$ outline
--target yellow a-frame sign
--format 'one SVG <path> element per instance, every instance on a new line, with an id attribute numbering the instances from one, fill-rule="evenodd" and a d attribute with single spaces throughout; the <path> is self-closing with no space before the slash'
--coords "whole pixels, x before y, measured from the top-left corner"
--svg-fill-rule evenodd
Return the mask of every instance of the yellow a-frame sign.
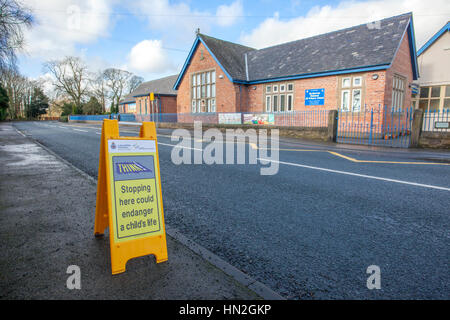
<path id="1" fill-rule="evenodd" d="M 154 122 L 144 122 L 141 127 L 139 137 L 120 137 L 118 121 L 105 119 L 102 128 L 98 174 L 96 207 L 94 232 L 95 236 L 102 236 L 107 226 L 109 229 L 112 274 L 121 273 L 125 271 L 127 261 L 132 258 L 151 254 L 155 255 L 157 264 L 168 260 L 164 219 L 156 129 Z"/>

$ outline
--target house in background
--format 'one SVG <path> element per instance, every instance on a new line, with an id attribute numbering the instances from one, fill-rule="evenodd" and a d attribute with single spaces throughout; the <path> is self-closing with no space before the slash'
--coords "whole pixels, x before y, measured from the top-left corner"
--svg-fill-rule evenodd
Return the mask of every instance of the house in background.
<path id="1" fill-rule="evenodd" d="M 450 22 L 448 22 L 417 51 L 418 58 L 418 62 L 420 73 L 419 81 L 417 82 L 420 87 L 420 91 L 413 96 L 413 102 L 416 108 L 420 108 L 425 112 L 432 112 L 450 110 Z"/>
<path id="2" fill-rule="evenodd" d="M 119 108 L 120 112 L 134 114 L 137 116 L 149 116 L 156 113 L 176 113 L 177 91 L 172 88 L 178 75 L 174 75 L 141 83 L 136 89 L 121 100 Z M 152 92 L 154 96 L 154 100 L 150 100 L 150 95 Z"/>
<path id="3" fill-rule="evenodd" d="M 338 109 L 344 112 L 360 112 L 365 106 L 370 107 L 387 106 L 397 110 L 411 107 L 411 83 L 418 78 L 418 73 L 412 13 L 408 13 L 378 21 L 258 50 L 198 33 L 188 56 L 173 88 L 178 91 L 177 113 L 236 112 L 288 112 L 296 110 L 321 110 Z"/>

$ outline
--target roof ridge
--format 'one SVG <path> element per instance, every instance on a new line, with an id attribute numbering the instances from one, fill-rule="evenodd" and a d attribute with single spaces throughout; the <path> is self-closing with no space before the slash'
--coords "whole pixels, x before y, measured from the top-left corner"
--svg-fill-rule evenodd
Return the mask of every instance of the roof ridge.
<path id="1" fill-rule="evenodd" d="M 152 80 L 144 81 L 140 84 L 148 83 L 153 81 L 157 81 L 173 77 L 178 77 L 178 74 L 176 74 L 174 75 L 167 76 L 160 78 L 154 79 Z"/>
<path id="2" fill-rule="evenodd" d="M 308 40 L 310 40 L 317 37 L 320 37 L 332 34 L 332 33 L 336 33 L 344 31 L 351 29 L 353 29 L 369 24 L 374 23 L 378 21 L 390 20 L 402 16 L 408 16 L 406 15 L 412 16 L 412 12 L 408 12 L 408 13 L 401 14 L 396 16 L 389 17 L 378 20 L 373 21 L 364 23 L 357 25 L 345 28 L 316 35 L 291 41 L 285 42 L 267 47 L 262 48 L 256 50 L 258 51 L 267 49 L 292 43 L 299 41 Z"/>
<path id="3" fill-rule="evenodd" d="M 216 40 L 223 42 L 225 42 L 234 45 L 253 50 L 257 50 L 259 49 L 253 48 L 248 46 L 233 42 L 226 40 L 221 39 L 210 36 L 205 34 L 200 33 L 197 35 L 202 36 Z"/>

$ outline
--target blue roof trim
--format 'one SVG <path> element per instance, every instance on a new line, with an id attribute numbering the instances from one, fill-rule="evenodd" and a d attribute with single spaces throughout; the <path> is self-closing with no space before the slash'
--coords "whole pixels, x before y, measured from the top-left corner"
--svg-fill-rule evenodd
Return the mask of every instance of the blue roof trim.
<path id="1" fill-rule="evenodd" d="M 158 93 L 154 93 L 155 95 L 164 96 L 175 96 L 176 98 L 177 94 L 170 94 Z M 148 94 L 143 94 L 132 96 L 136 98 L 138 97 L 142 97 L 146 96 L 145 97 L 150 95 L 150 91 Z"/>
<path id="2" fill-rule="evenodd" d="M 450 31 L 450 21 L 445 25 L 431 38 L 417 51 L 417 56 L 419 56 L 426 50 L 443 34 L 448 31 Z"/>
<path id="3" fill-rule="evenodd" d="M 413 80 L 417 80 L 419 77 L 419 70 L 418 66 L 416 48 L 415 33 L 414 29 L 412 15 L 407 28 L 407 29 L 409 37 L 409 45 L 410 51 L 411 63 L 413 70 Z"/>
<path id="4" fill-rule="evenodd" d="M 207 49 L 210 54 L 214 59 L 216 62 L 224 72 L 227 76 L 229 80 L 233 82 L 233 78 L 231 76 L 222 65 L 209 48 L 204 41 L 200 38 L 199 38 L 201 42 Z"/>
<path id="5" fill-rule="evenodd" d="M 197 36 L 187 58 L 179 75 L 173 87 L 174 90 L 178 90 L 179 83 L 180 83 L 182 79 L 187 68 L 190 64 L 191 59 L 199 42 L 200 42 L 199 36 L 197 34 Z"/>
<path id="6" fill-rule="evenodd" d="M 396 50 L 393 57 L 393 61 L 390 63 L 392 64 L 396 57 L 399 50 L 404 39 L 406 33 L 408 36 L 408 44 L 410 53 L 411 63 L 413 75 L 413 80 L 417 80 L 419 76 L 417 58 L 415 46 L 415 39 L 413 23 L 412 18 L 408 21 L 407 27 L 404 32 Z"/>
<path id="7" fill-rule="evenodd" d="M 233 82 L 233 78 L 230 75 L 215 56 L 213 53 L 199 35 L 197 35 L 197 37 L 192 47 L 183 67 L 173 87 L 174 90 L 178 90 L 179 83 L 180 83 L 188 66 L 189 66 L 193 55 L 196 50 L 199 43 L 200 42 L 203 44 L 215 61 L 226 75 L 229 79 L 229 80 Z"/>
<path id="8" fill-rule="evenodd" d="M 123 102 L 119 102 L 119 105 L 126 104 L 132 104 L 137 102 L 135 101 L 125 101 Z"/>
<path id="9" fill-rule="evenodd" d="M 292 80 L 300 79 L 317 77 L 335 75 L 350 73 L 363 72 L 369 71 L 384 70 L 390 68 L 391 64 L 382 64 L 384 65 L 370 66 L 360 67 L 351 69 L 347 69 L 334 71 L 330 71 L 317 73 L 305 74 L 276 78 L 265 79 L 249 81 L 235 80 L 234 83 L 245 84 L 255 84 L 272 82 Z"/>

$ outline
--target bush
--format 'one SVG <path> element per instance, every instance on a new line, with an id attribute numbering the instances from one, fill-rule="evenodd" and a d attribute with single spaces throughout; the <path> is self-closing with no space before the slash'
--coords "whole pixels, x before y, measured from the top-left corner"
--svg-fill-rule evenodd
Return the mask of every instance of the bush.
<path id="1" fill-rule="evenodd" d="M 66 115 L 62 116 L 60 116 L 59 121 L 62 122 L 68 122 L 68 116 Z"/>

